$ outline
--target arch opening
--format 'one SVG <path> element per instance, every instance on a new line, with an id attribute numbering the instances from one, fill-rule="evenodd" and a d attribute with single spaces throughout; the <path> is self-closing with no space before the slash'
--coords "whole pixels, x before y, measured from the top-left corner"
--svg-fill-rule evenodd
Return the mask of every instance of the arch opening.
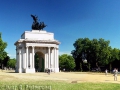
<path id="1" fill-rule="evenodd" d="M 38 72 L 44 72 L 45 64 L 45 55 L 41 52 L 36 52 L 35 55 L 35 71 Z"/>

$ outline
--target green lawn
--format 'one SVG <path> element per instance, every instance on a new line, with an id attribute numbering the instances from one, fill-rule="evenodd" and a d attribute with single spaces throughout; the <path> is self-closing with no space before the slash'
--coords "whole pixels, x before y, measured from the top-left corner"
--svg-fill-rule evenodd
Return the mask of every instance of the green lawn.
<path id="1" fill-rule="evenodd" d="M 24 81 L 26 82 L 20 81 L 13 81 L 9 82 L 5 81 L 1 81 L 3 82 L 0 82 L 0 90 L 120 90 L 120 84 L 110 83 L 89 83 L 85 82 L 87 83 L 83 82 L 85 83 L 70 83 L 62 81 Z"/>

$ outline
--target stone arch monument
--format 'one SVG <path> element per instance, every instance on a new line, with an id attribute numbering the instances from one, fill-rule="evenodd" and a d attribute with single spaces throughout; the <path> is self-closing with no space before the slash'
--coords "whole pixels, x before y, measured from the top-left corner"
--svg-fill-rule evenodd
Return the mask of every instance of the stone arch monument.
<path id="1" fill-rule="evenodd" d="M 16 66 L 16 71 L 14 72 L 23 73 L 35 73 L 35 53 L 38 53 L 40 58 L 38 71 L 40 71 L 41 68 L 43 72 L 44 71 L 46 70 L 44 69 L 50 69 L 54 72 L 59 72 L 59 62 L 58 58 L 59 54 L 59 46 L 60 42 L 54 39 L 54 34 L 52 33 L 47 32 L 42 30 L 43 31 L 37 30 L 34 30 L 30 31 L 26 31 L 21 35 L 21 39 L 19 39 L 19 40 L 15 42 L 16 48 L 16 57 L 17 61 Z"/>
<path id="2" fill-rule="evenodd" d="M 22 73 L 35 73 L 36 69 L 38 71 L 43 71 L 44 73 L 45 69 L 50 69 L 54 72 L 59 72 L 59 57 L 58 59 L 59 53 L 59 46 L 60 42 L 54 39 L 54 33 L 47 32 L 44 30 L 35 30 L 35 29 L 39 29 L 37 25 L 37 28 L 35 24 L 39 25 L 37 21 L 36 22 L 35 18 L 34 16 L 34 22 L 32 26 L 32 30 L 30 31 L 26 31 L 21 35 L 21 39 L 17 40 L 14 45 L 16 46 L 16 60 L 17 60 L 16 64 L 16 68 L 15 72 Z M 35 60 L 35 55 L 38 55 L 38 61 Z M 44 27 L 46 26 L 45 24 Z M 41 29 L 41 26 L 40 28 Z M 43 29 L 43 26 L 42 28 Z"/>

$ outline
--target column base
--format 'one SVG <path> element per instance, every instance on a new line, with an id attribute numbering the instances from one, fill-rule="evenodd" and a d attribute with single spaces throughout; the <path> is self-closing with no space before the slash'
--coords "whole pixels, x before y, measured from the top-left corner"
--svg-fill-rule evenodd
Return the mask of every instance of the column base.
<path id="1" fill-rule="evenodd" d="M 55 73 L 59 72 L 59 68 L 54 68 L 54 72 L 57 72 Z"/>
<path id="2" fill-rule="evenodd" d="M 25 73 L 35 73 L 35 68 L 26 68 L 25 71 Z"/>
<path id="3" fill-rule="evenodd" d="M 22 73 L 22 69 L 20 67 L 18 70 L 18 73 Z"/>

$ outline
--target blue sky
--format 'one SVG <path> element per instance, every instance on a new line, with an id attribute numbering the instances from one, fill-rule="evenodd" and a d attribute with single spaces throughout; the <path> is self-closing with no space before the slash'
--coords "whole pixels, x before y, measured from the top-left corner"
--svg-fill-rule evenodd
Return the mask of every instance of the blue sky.
<path id="1" fill-rule="evenodd" d="M 30 15 L 33 14 L 33 15 L 37 15 L 40 20 L 40 21 L 44 21 L 45 24 L 48 25 L 44 30 L 54 33 L 55 39 L 59 40 L 61 42 L 59 52 L 61 54 L 65 53 L 69 54 L 74 49 L 73 44 L 78 38 L 83 38 L 87 37 L 90 39 L 96 38 L 97 39 L 102 38 L 106 40 L 110 40 L 110 45 L 114 48 L 119 48 L 120 50 L 120 0 L 1 0 L 0 5 L 0 31 L 2 34 L 3 41 L 7 42 L 8 46 L 7 46 L 6 50 L 11 58 L 15 58 L 16 57 L 16 53 L 14 43 L 21 38 L 21 34 L 25 31 L 31 31 L 31 27 L 33 20 Z"/>

